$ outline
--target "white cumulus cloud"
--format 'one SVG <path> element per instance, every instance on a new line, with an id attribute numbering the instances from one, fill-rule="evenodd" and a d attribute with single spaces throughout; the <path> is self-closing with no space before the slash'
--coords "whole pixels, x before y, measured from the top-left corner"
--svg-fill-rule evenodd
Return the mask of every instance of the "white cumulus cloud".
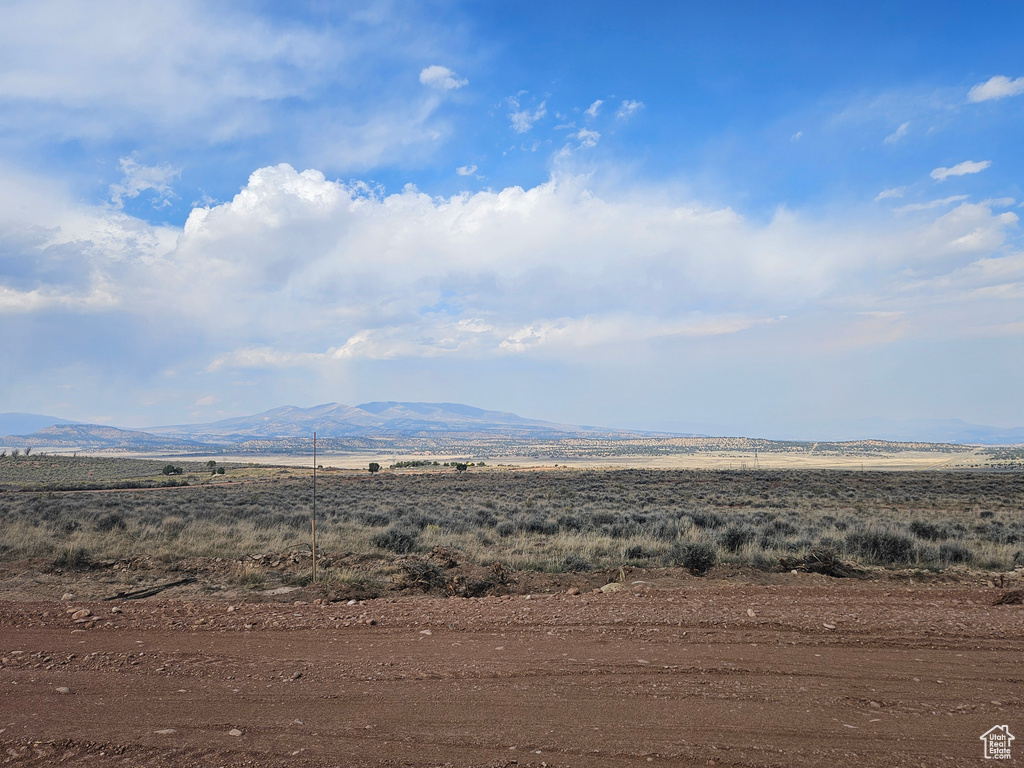
<path id="1" fill-rule="evenodd" d="M 439 65 L 432 65 L 425 68 L 420 72 L 419 78 L 419 82 L 430 87 L 442 90 L 448 90 L 459 89 L 469 84 L 468 79 L 461 78 L 452 70 L 447 67 Z"/>
<path id="2" fill-rule="evenodd" d="M 938 181 L 942 181 L 951 176 L 960 176 L 978 173 L 990 167 L 991 161 L 965 161 L 950 167 L 940 167 L 936 168 L 931 172 L 930 176 Z"/>
<path id="3" fill-rule="evenodd" d="M 585 109 L 585 114 L 592 118 L 596 117 L 600 109 L 604 102 L 603 100 L 597 98 L 590 106 L 586 111 Z"/>
<path id="4" fill-rule="evenodd" d="M 456 168 L 456 173 L 460 176 L 471 176 L 476 173 L 478 169 L 478 165 L 467 165 L 465 166 L 461 166 Z"/>
<path id="5" fill-rule="evenodd" d="M 979 102 L 1000 99 L 1024 93 L 1024 76 L 1012 80 L 1002 74 L 991 78 L 987 81 L 973 86 L 968 93 L 968 99 L 972 102 Z"/>

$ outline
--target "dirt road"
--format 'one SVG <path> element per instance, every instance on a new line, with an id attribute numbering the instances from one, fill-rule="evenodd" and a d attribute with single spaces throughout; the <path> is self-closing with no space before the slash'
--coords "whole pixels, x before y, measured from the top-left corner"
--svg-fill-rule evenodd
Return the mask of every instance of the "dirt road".
<path id="1" fill-rule="evenodd" d="M 851 583 L 809 577 L 806 585 L 737 585 L 711 582 L 667 589 L 638 586 L 613 593 L 469 599 L 411 598 L 380 599 L 358 604 L 180 602 L 168 599 L 122 603 L 0 602 L 0 763 L 12 765 L 164 766 L 761 766 L 930 766 L 983 764 L 981 734 L 1003 723 L 1021 738 L 1010 766 L 1024 759 L 1024 606 L 991 606 L 996 589 Z"/>

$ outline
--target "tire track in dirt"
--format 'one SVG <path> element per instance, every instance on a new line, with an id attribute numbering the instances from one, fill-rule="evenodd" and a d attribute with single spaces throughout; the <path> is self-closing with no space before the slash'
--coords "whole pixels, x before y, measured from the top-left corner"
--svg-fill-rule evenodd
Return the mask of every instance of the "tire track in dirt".
<path id="1" fill-rule="evenodd" d="M 125 605 L 114 615 L 109 604 L 0 603 L 0 757 L 10 765 L 267 766 L 682 766 L 961 765 L 981 758 L 980 735 L 997 723 L 1024 730 L 1020 655 L 1024 647 L 1024 613 L 1019 606 L 991 606 L 992 591 L 968 588 L 885 589 L 881 585 L 770 587 L 711 585 L 699 588 L 625 591 L 609 595 L 566 595 L 473 599 L 381 599 L 359 605 L 227 604 L 157 600 Z M 67 610 L 89 610 L 94 621 L 76 625 Z M 354 623 L 358 616 L 373 616 L 376 624 Z"/>

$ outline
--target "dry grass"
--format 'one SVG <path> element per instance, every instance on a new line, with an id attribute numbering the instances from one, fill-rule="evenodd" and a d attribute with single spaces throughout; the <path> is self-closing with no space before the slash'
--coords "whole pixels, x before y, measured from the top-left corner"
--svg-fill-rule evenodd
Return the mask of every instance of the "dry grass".
<path id="1" fill-rule="evenodd" d="M 471 564 L 487 566 L 496 560 L 513 569 L 555 571 L 577 567 L 660 566 L 674 563 L 680 549 L 696 543 L 715 547 L 720 561 L 767 568 L 818 547 L 864 564 L 939 569 L 958 564 L 1004 571 L 1024 561 L 1024 473 L 890 473 L 810 471 L 559 471 L 379 474 L 325 473 L 318 483 L 318 547 L 327 568 L 352 556 L 366 556 L 359 568 L 332 572 L 329 578 L 357 581 L 388 573 L 397 552 L 388 550 L 388 530 L 411 537 L 415 552 L 428 552 L 438 546 L 460 550 Z M 59 558 L 61 552 L 79 549 L 102 561 L 143 555 L 155 558 L 197 557 L 235 559 L 251 553 L 287 553 L 308 549 L 312 491 L 308 477 L 262 469 L 264 480 L 247 484 L 96 493 L 0 493 L 0 558 L 10 560 L 30 557 Z M 257 578 L 249 571 L 236 575 L 242 581 Z"/>

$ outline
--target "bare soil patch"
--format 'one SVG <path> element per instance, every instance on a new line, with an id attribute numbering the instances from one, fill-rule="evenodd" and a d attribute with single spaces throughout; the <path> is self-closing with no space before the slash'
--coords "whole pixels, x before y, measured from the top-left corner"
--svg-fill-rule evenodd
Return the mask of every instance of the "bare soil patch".
<path id="1" fill-rule="evenodd" d="M 0 601 L 0 758 L 10 765 L 171 766 L 677 766 L 964 765 L 982 758 L 980 735 L 998 723 L 1020 728 L 1024 706 L 1019 660 L 1024 649 L 1024 612 L 1020 605 L 992 605 L 1003 591 L 986 585 L 837 580 L 818 574 L 762 574 L 759 584 L 736 572 L 714 580 L 651 573 L 612 592 L 521 594 L 477 598 L 409 597 L 396 594 L 350 603 L 315 599 L 315 585 L 285 596 L 216 600 L 159 596 L 139 601 Z"/>

